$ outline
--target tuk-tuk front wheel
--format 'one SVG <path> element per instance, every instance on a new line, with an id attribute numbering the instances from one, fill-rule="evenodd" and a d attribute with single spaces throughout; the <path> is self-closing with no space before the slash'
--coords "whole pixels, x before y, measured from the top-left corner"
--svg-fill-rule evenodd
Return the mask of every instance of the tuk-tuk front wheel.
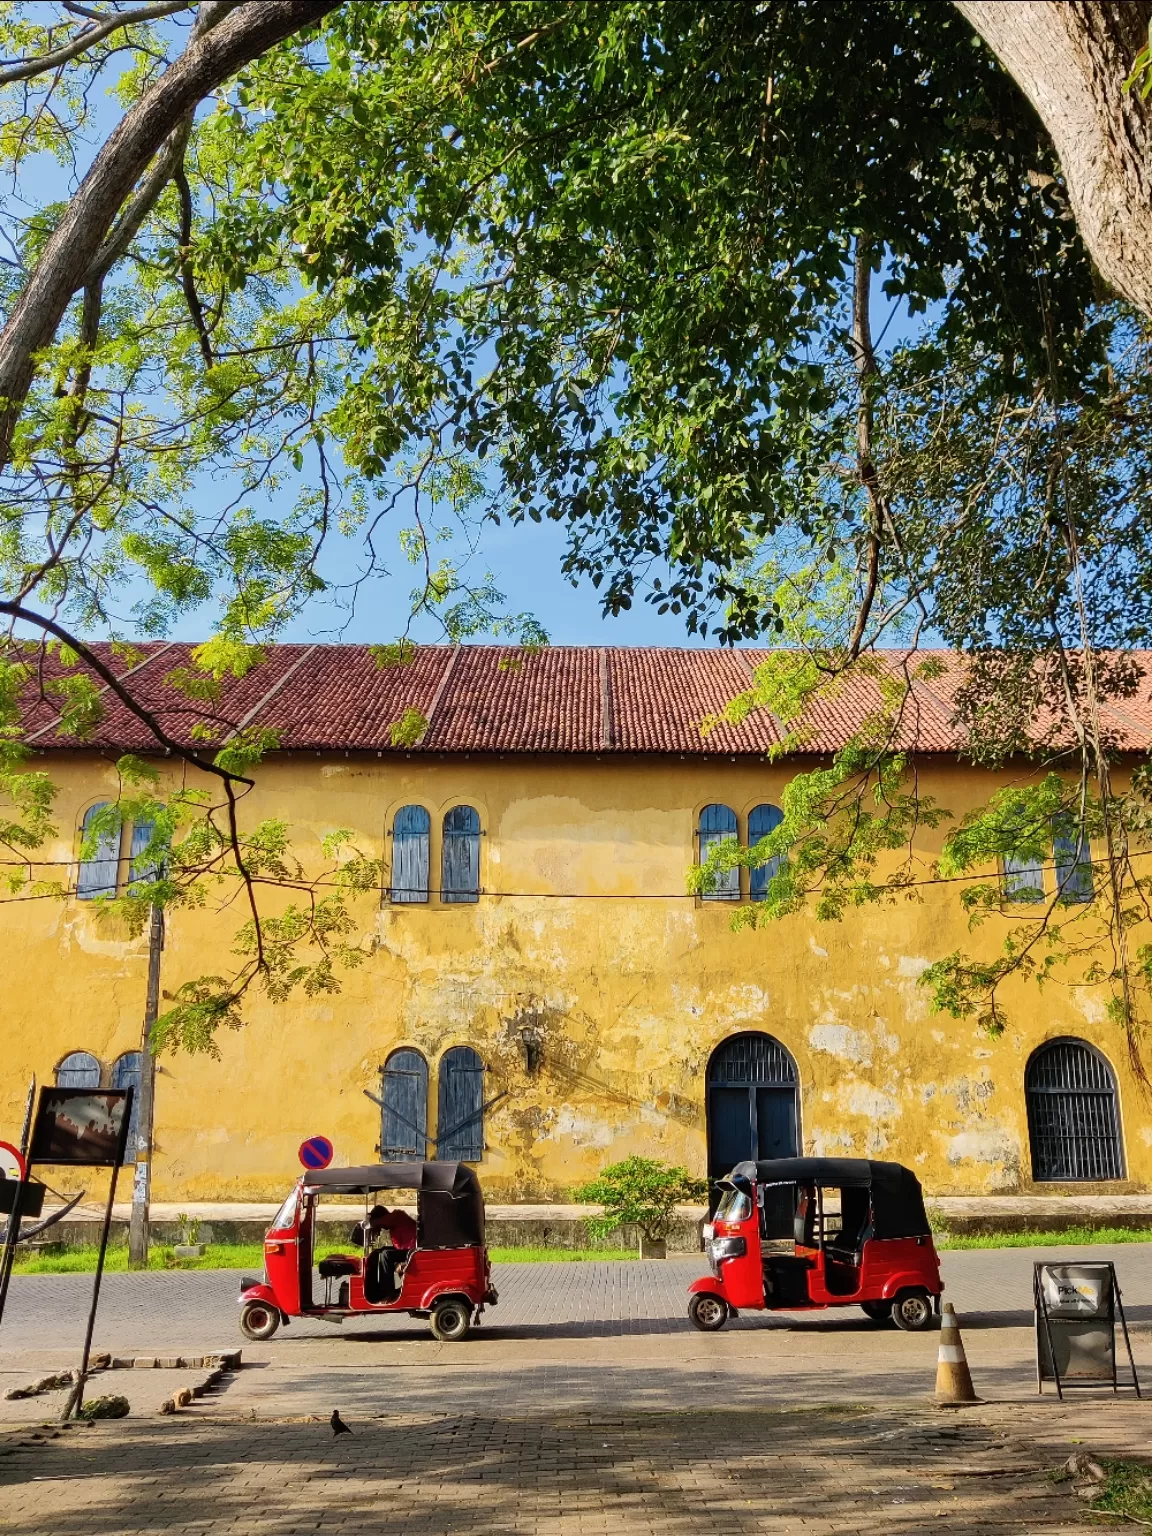
<path id="1" fill-rule="evenodd" d="M 897 1326 L 904 1331 L 924 1331 L 931 1326 L 933 1319 L 933 1307 L 931 1298 L 925 1290 L 916 1289 L 901 1292 L 895 1299 L 892 1306 L 892 1317 Z"/>
<path id="2" fill-rule="evenodd" d="M 433 1334 L 440 1341 L 451 1342 L 463 1339 L 469 1331 L 471 1320 L 471 1307 L 466 1303 L 454 1298 L 449 1298 L 436 1303 L 430 1314 L 430 1327 Z"/>
<path id="3" fill-rule="evenodd" d="M 245 1304 L 240 1315 L 240 1328 L 244 1335 L 251 1340 L 260 1341 L 270 1339 L 278 1329 L 280 1322 L 280 1314 L 276 1308 L 263 1301 L 254 1300 Z"/>
<path id="4" fill-rule="evenodd" d="M 709 1292 L 698 1292 L 691 1297 L 688 1310 L 689 1319 L 698 1330 L 705 1331 L 717 1331 L 723 1327 L 728 1320 L 730 1309 L 726 1301 L 721 1297 Z"/>

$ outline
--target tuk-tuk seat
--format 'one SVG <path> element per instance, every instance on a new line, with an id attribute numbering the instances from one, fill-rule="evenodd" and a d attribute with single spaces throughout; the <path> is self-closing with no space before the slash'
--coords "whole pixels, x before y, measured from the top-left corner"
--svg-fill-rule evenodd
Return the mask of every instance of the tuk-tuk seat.
<path id="1" fill-rule="evenodd" d="M 362 1260 L 356 1256 L 344 1254 L 333 1254 L 319 1261 L 317 1268 L 321 1278 L 326 1279 L 361 1274 Z"/>

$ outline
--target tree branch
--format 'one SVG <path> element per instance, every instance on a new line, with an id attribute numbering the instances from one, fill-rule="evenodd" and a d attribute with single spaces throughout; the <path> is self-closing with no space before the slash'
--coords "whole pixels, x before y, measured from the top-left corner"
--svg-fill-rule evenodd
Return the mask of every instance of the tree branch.
<path id="1" fill-rule="evenodd" d="M 170 737 L 154 714 L 139 703 L 111 670 L 90 647 L 52 619 L 12 601 L 0 600 L 0 612 L 18 621 L 28 623 L 53 636 L 74 651 L 129 711 L 149 729 L 161 747 L 200 770 L 218 776 L 228 787 L 237 782 L 254 788 L 254 780 L 231 772 L 187 749 Z"/>
<path id="2" fill-rule="evenodd" d="M 163 17 L 189 8 L 190 0 L 156 0 L 130 11 L 103 14 L 93 25 L 84 28 L 67 43 L 47 53 L 0 70 L 0 86 L 31 78 L 62 66 L 119 29 Z M 95 18 L 99 14 L 68 6 L 82 14 Z"/>
<path id="3" fill-rule="evenodd" d="M 179 246 L 179 263 L 182 287 L 190 316 L 197 334 L 201 354 L 206 365 L 210 368 L 214 366 L 214 358 L 209 334 L 205 322 L 203 308 L 196 289 L 190 254 L 192 234 L 192 195 L 182 161 L 174 173 L 174 180 L 180 197 L 181 223 Z"/>
<path id="4" fill-rule="evenodd" d="M 885 508 L 873 455 L 872 440 L 873 412 L 872 395 L 878 370 L 872 341 L 869 309 L 870 295 L 872 247 L 870 240 L 860 234 L 856 241 L 854 272 L 852 347 L 858 382 L 857 439 L 857 476 L 868 497 L 869 509 L 865 587 L 849 643 L 849 656 L 853 661 L 859 654 L 878 586 L 881 537 L 885 518 Z"/>
<path id="5" fill-rule="evenodd" d="M 262 0 L 227 11 L 217 26 L 194 35 L 185 51 L 155 82 L 110 135 L 65 211 L 0 335 L 0 464 L 7 461 L 12 435 L 35 374 L 37 354 L 52 341 L 74 293 L 82 286 L 114 220 L 159 150 L 204 96 L 280 41 L 317 22 L 334 9 L 340 0 Z"/>

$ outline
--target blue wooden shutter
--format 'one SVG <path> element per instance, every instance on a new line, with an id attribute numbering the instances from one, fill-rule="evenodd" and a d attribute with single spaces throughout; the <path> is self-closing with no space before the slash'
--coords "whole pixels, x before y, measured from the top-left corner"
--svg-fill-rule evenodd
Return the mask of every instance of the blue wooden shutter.
<path id="1" fill-rule="evenodd" d="M 381 1097 L 383 1101 L 381 1147 L 382 1161 L 425 1160 L 427 1152 L 427 1106 L 428 1070 L 426 1061 L 418 1051 L 407 1047 L 390 1053 L 382 1072 L 383 1081 Z"/>
<path id="2" fill-rule="evenodd" d="M 98 1088 L 100 1084 L 100 1063 L 94 1056 L 86 1052 L 72 1052 L 61 1061 L 56 1070 L 56 1086 L 67 1088 Z"/>
<path id="3" fill-rule="evenodd" d="M 143 1057 L 141 1052 L 128 1052 L 119 1057 L 113 1065 L 111 1080 L 111 1088 L 121 1090 L 131 1087 L 134 1091 L 130 1122 L 125 1154 L 125 1161 L 129 1163 L 135 1162 L 137 1149 L 137 1132 Z"/>
<path id="4" fill-rule="evenodd" d="M 437 1157 L 442 1160 L 474 1162 L 481 1160 L 484 1148 L 483 1105 L 483 1063 L 478 1053 L 469 1046 L 451 1048 L 442 1058 L 439 1070 L 437 1144 Z"/>
<path id="5" fill-rule="evenodd" d="M 1072 836 L 1065 832 L 1058 832 L 1053 839 L 1058 891 L 1061 898 L 1065 903 L 1085 903 L 1093 900 L 1094 888 L 1090 846 L 1087 838 L 1081 829 L 1079 836 Z"/>
<path id="6" fill-rule="evenodd" d="M 1030 859 L 1006 857 L 1003 861 L 1003 893 L 1006 900 L 1018 903 L 1038 903 L 1044 901 L 1044 874 L 1042 862 Z"/>
<path id="7" fill-rule="evenodd" d="M 401 808 L 396 814 L 393 824 L 392 870 L 391 899 L 394 903 L 410 904 L 427 902 L 429 893 L 429 862 L 430 816 L 424 806 L 410 805 Z"/>
<path id="8" fill-rule="evenodd" d="M 449 811 L 444 818 L 443 833 L 441 899 L 447 903 L 477 902 L 479 893 L 479 855 L 480 821 L 478 813 L 470 806 L 460 805 Z"/>
<path id="9" fill-rule="evenodd" d="M 90 856 L 85 857 L 82 851 L 78 872 L 76 894 L 79 899 L 93 899 L 100 896 L 110 896 L 116 894 L 121 837 L 120 829 L 101 833 Z M 85 815 L 82 830 L 82 847 L 97 814 L 106 808 L 107 802 L 90 807 Z"/>
<path id="10" fill-rule="evenodd" d="M 162 864 L 159 860 L 137 868 L 136 861 L 148 847 L 153 838 L 154 824 L 150 821 L 140 821 L 133 824 L 130 852 L 129 884 L 141 881 L 148 882 L 158 879 L 163 871 Z"/>
<path id="11" fill-rule="evenodd" d="M 783 822 L 783 813 L 777 806 L 769 804 L 762 804 L 755 807 L 748 816 L 748 842 L 751 847 L 768 835 Z M 780 868 L 782 860 L 779 855 L 766 864 L 750 869 L 750 899 L 764 900 L 768 886 Z"/>
<path id="12" fill-rule="evenodd" d="M 701 813 L 699 824 L 699 859 L 702 864 L 714 846 L 737 838 L 737 820 L 735 814 L 727 805 L 712 804 L 705 807 Z M 703 900 L 738 900 L 740 895 L 740 872 L 738 866 L 718 876 L 713 891 L 701 893 Z"/>

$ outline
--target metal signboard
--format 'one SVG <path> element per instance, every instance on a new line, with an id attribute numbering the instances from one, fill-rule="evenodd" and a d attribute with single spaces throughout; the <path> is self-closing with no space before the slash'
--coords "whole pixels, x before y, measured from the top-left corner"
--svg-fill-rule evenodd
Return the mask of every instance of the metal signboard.
<path id="1" fill-rule="evenodd" d="M 119 1167 L 123 1161 L 129 1126 L 132 1089 L 112 1090 L 73 1088 L 42 1088 L 40 1094 L 28 1163 Z"/>
<path id="2" fill-rule="evenodd" d="M 1141 1396 L 1114 1264 L 1107 1262 L 1058 1264 L 1034 1263 L 1034 1290 L 1038 1391 L 1042 1392 L 1045 1380 L 1053 1381 L 1061 1398 L 1064 1388 L 1107 1385 L 1115 1392 L 1120 1386 L 1131 1387 Z M 1117 1369 L 1116 1337 L 1117 1314 L 1121 1322 L 1132 1380 L 1120 1382 Z"/>

